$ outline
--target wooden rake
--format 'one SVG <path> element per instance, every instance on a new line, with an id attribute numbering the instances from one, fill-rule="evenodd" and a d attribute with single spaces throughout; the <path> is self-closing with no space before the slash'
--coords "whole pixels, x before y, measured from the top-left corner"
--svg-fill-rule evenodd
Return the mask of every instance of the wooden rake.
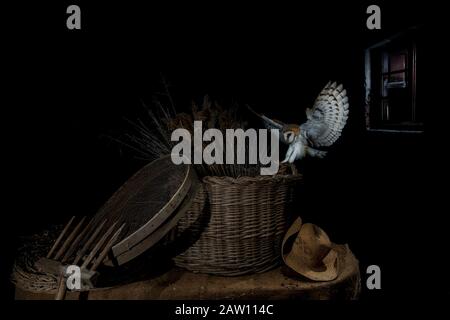
<path id="1" fill-rule="evenodd" d="M 121 232 L 126 224 L 122 223 L 118 229 L 118 221 L 114 222 L 109 228 L 105 229 L 107 219 L 97 225 L 92 218 L 86 225 L 86 217 L 83 217 L 75 226 L 74 223 L 77 217 L 73 216 L 62 230 L 46 257 L 38 260 L 35 264 L 37 270 L 53 274 L 59 276 L 58 289 L 55 298 L 57 300 L 63 300 L 67 289 L 66 268 L 69 264 L 78 266 L 80 263 L 82 290 L 88 290 L 94 287 L 95 281 L 98 275 L 97 269 L 102 264 L 112 247 L 117 241 Z"/>

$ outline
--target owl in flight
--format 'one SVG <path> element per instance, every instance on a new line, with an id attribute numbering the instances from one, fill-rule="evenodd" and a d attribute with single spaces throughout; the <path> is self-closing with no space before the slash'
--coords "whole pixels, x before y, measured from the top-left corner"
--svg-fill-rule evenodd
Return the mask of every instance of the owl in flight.
<path id="1" fill-rule="evenodd" d="M 339 85 L 335 82 L 329 82 L 318 95 L 312 108 L 306 108 L 307 121 L 301 125 L 293 124 L 285 124 L 277 120 L 273 120 L 250 109 L 254 113 L 263 120 L 264 124 L 267 129 L 280 129 L 280 140 L 289 145 L 285 158 L 281 163 L 292 163 L 296 160 L 303 159 L 306 155 L 323 158 L 327 152 L 316 149 L 316 147 L 326 147 L 330 146 L 339 138 L 348 118 L 349 106 L 347 94 L 342 84 Z"/>

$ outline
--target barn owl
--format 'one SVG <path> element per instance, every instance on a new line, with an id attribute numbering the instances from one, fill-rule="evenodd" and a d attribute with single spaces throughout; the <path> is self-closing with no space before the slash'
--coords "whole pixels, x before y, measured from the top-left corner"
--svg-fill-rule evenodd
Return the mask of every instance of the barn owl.
<path id="1" fill-rule="evenodd" d="M 296 160 L 303 159 L 306 155 L 314 157 L 322 158 L 326 155 L 326 151 L 317 150 L 316 147 L 326 147 L 330 146 L 339 138 L 348 118 L 349 106 L 347 94 L 342 84 L 339 85 L 335 82 L 329 82 L 318 95 L 312 108 L 306 108 L 307 121 L 301 125 L 293 124 L 285 124 L 277 120 L 273 120 L 250 109 L 254 113 L 263 120 L 264 124 L 267 129 L 280 129 L 280 140 L 289 145 L 286 155 L 282 163 L 292 163 Z"/>

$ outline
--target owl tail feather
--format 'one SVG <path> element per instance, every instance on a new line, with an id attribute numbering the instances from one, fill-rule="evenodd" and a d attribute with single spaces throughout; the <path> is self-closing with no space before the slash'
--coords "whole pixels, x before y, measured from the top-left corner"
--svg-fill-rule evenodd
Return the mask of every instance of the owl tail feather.
<path id="1" fill-rule="evenodd" d="M 325 151 L 323 151 L 312 148 L 309 147 L 307 150 L 307 154 L 313 157 L 322 158 L 324 158 L 326 156 L 327 152 Z"/>

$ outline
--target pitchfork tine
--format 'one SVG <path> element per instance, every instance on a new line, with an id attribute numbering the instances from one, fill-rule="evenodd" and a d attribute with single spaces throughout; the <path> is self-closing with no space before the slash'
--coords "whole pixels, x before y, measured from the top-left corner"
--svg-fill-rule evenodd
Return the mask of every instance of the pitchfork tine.
<path id="1" fill-rule="evenodd" d="M 92 235 L 91 235 L 82 248 L 77 254 L 73 264 L 76 265 L 77 265 L 84 255 L 89 248 L 97 237 L 100 232 L 107 221 L 108 220 L 104 220 L 96 229 Z"/>
<path id="2" fill-rule="evenodd" d="M 68 230 L 75 218 L 75 216 L 73 216 L 66 225 L 60 234 L 52 247 L 48 253 L 46 257 L 50 259 L 52 255 L 58 246 L 64 236 L 67 232 Z"/>
<path id="3" fill-rule="evenodd" d="M 83 263 L 81 267 L 82 268 L 86 268 L 90 263 L 101 248 L 108 238 L 109 236 L 113 231 L 117 223 L 116 221 L 107 231 L 100 240 L 95 246 L 86 259 Z"/>
<path id="4" fill-rule="evenodd" d="M 91 271 L 96 271 L 97 267 L 98 268 L 105 258 L 109 251 L 116 242 L 119 236 L 125 225 L 125 223 L 122 224 L 122 225 L 115 233 L 108 242 L 98 257 L 95 261 L 91 269 Z"/>
<path id="5" fill-rule="evenodd" d="M 83 224 L 86 218 L 86 216 L 81 219 L 81 220 L 68 237 L 64 243 L 55 256 L 54 259 L 57 260 L 62 256 L 77 234 L 79 230 Z"/>
<path id="6" fill-rule="evenodd" d="M 76 237 L 63 257 L 61 261 L 64 263 L 72 256 L 74 252 L 79 246 L 79 245 L 86 235 L 91 231 L 94 220 L 95 219 L 91 219 L 90 221 L 81 233 Z"/>

